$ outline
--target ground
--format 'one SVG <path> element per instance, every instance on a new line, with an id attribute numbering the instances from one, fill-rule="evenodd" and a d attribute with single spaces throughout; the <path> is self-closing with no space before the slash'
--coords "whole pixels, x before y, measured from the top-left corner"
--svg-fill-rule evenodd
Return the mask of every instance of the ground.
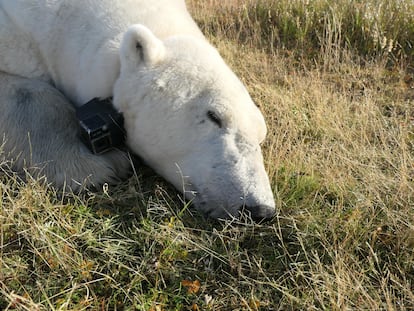
<path id="1" fill-rule="evenodd" d="M 133 177 L 118 187 L 105 187 L 98 193 L 62 195 L 42 186 L 35 180 L 22 184 L 9 173 L 1 176 L 0 245 L 0 309 L 11 310 L 268 310 L 409 310 L 414 308 L 413 284 L 414 280 L 414 64 L 412 51 L 409 47 L 414 37 L 414 8 L 411 1 L 367 1 L 363 4 L 352 0 L 331 1 L 227 1 L 225 5 L 193 0 L 190 5 L 197 22 L 244 82 L 267 119 L 269 133 L 263 149 L 278 208 L 278 216 L 269 223 L 255 224 L 249 219 L 221 222 L 207 221 L 180 200 L 180 195 L 149 169 L 138 166 Z"/>

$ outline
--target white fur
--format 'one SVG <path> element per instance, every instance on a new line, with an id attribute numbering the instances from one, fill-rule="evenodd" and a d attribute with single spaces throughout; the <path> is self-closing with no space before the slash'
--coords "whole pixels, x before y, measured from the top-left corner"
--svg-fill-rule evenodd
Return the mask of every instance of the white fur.
<path id="1" fill-rule="evenodd" d="M 0 72 L 0 164 L 8 163 L 10 167 L 24 176 L 23 169 L 34 177 L 46 177 L 46 182 L 56 186 L 76 190 L 86 186 L 98 186 L 104 183 L 113 183 L 128 175 L 130 171 L 130 161 L 127 154 L 117 149 L 100 156 L 93 155 L 78 138 L 77 123 L 73 107 L 64 97 L 61 93 L 47 83 L 10 75 Z"/>
<path id="2" fill-rule="evenodd" d="M 266 126 L 262 115 L 252 101 L 243 85 L 224 62 L 217 52 L 206 40 L 188 13 L 183 0 L 0 0 L 0 70 L 34 79 L 44 80 L 54 85 L 77 105 L 81 105 L 92 98 L 114 96 L 114 105 L 124 114 L 129 147 L 194 202 L 199 209 L 214 217 L 236 216 L 244 205 L 254 216 L 259 218 L 272 216 L 275 210 L 274 201 L 268 178 L 264 168 L 260 145 L 266 135 Z M 221 120 L 221 127 L 208 115 L 213 111 Z"/>

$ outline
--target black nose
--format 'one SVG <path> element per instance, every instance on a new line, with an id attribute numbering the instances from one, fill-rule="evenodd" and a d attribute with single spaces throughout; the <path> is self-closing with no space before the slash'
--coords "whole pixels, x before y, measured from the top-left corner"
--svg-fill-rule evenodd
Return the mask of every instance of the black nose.
<path id="1" fill-rule="evenodd" d="M 271 220 L 275 215 L 276 212 L 274 207 L 266 205 L 258 205 L 256 206 L 244 206 L 244 210 L 251 216 L 254 221 L 259 222 Z"/>

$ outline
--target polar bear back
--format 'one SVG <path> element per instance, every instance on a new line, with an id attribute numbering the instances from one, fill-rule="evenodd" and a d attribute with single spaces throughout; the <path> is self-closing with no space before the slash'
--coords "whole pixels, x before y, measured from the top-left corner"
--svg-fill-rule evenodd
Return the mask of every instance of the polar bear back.
<path id="1" fill-rule="evenodd" d="M 106 0 L 0 0 L 0 38 L 14 38 L 8 42 L 0 42 L 0 70 L 28 78 L 34 78 L 49 82 L 59 89 L 76 104 L 80 105 L 94 97 L 106 97 L 111 96 L 112 87 L 119 73 L 119 46 L 123 35 L 131 24 L 142 24 L 148 27 L 159 39 L 182 34 L 205 38 L 189 14 L 183 0 L 124 0 L 120 1 Z"/>
<path id="2" fill-rule="evenodd" d="M 163 38 L 178 34 L 187 34 L 202 37 L 202 34 L 187 11 L 184 0 L 155 0 L 151 1 L 141 0 L 125 0 L 121 1 L 105 0 L 0 0 L 0 6 L 8 17 L 12 20 L 19 29 L 25 32 L 34 34 L 39 42 L 44 42 L 45 36 L 50 36 L 50 32 L 61 35 L 65 34 L 69 35 L 79 32 L 84 33 L 85 37 L 89 38 L 89 32 L 93 31 L 98 35 L 105 33 L 110 36 L 125 32 L 128 26 L 139 23 L 148 27 L 156 36 Z"/>

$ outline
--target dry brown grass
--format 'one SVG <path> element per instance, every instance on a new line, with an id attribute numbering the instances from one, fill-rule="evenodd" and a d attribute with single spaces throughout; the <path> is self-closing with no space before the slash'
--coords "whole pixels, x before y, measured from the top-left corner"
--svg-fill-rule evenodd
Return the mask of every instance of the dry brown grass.
<path id="1" fill-rule="evenodd" d="M 268 137 L 263 147 L 267 167 L 276 197 L 279 214 L 271 223 L 256 225 L 246 218 L 239 223 L 206 221 L 179 200 L 176 193 L 156 177 L 138 170 L 138 175 L 119 187 L 108 192 L 80 196 L 68 195 L 64 200 L 35 182 L 23 186 L 10 177 L 3 177 L 0 186 L 2 200 L 0 212 L 0 296 L 0 308 L 8 310 L 353 310 L 414 310 L 414 89 L 413 64 L 402 46 L 390 52 L 373 47 L 354 47 L 362 41 L 341 42 L 347 33 L 349 19 L 342 17 L 343 25 L 336 24 L 326 16 L 324 37 L 316 45 L 312 38 L 295 35 L 284 39 L 276 32 L 271 36 L 262 28 L 269 24 L 259 22 L 260 12 L 267 7 L 271 17 L 277 4 L 286 5 L 286 16 L 303 20 L 302 12 L 291 9 L 307 1 L 205 1 L 191 0 L 190 4 L 195 18 L 231 66 L 243 80 L 267 119 Z M 399 1 L 402 7 L 401 16 L 413 16 L 409 2 Z M 323 11 L 326 4 L 337 7 L 333 2 L 314 1 L 313 6 Z M 196 280 L 201 283 L 190 291 L 185 285 Z M 358 2 L 343 0 L 351 7 Z M 312 34 L 304 31 L 297 28 L 298 34 Z M 277 19 L 269 19 L 273 26 Z"/>
<path id="2" fill-rule="evenodd" d="M 304 259 L 298 262 L 292 258 L 293 271 L 288 273 L 291 282 L 282 290 L 293 307 L 297 301 L 299 308 L 334 309 L 410 309 L 413 305 L 412 284 L 413 280 L 414 160 L 413 136 L 414 126 L 413 85 L 410 65 L 403 61 L 395 62 L 395 55 L 383 54 L 370 58 L 365 58 L 347 49 L 339 42 L 341 25 L 326 24 L 325 35 L 319 46 L 319 56 L 308 58 L 302 54 L 298 61 L 297 53 L 279 49 L 267 41 L 259 44 L 264 32 L 257 28 L 249 33 L 257 36 L 246 40 L 242 34 L 225 30 L 225 22 L 216 21 L 214 17 L 207 23 L 223 30 L 218 34 L 219 48 L 245 81 L 268 120 L 269 136 L 265 149 L 269 171 L 273 180 L 282 216 L 300 227 L 296 239 Z M 240 8 L 224 8 L 197 2 L 195 6 L 211 12 L 201 16 L 217 16 L 217 12 L 232 11 L 242 29 L 251 22 L 241 14 Z M 229 41 L 234 37 L 246 45 L 242 47 Z M 246 11 L 253 10 L 251 2 L 245 2 Z M 284 309 L 282 299 L 274 303 Z M 309 243 L 308 239 L 315 240 L 315 244 Z M 272 48 L 263 50 L 266 44 Z"/>

